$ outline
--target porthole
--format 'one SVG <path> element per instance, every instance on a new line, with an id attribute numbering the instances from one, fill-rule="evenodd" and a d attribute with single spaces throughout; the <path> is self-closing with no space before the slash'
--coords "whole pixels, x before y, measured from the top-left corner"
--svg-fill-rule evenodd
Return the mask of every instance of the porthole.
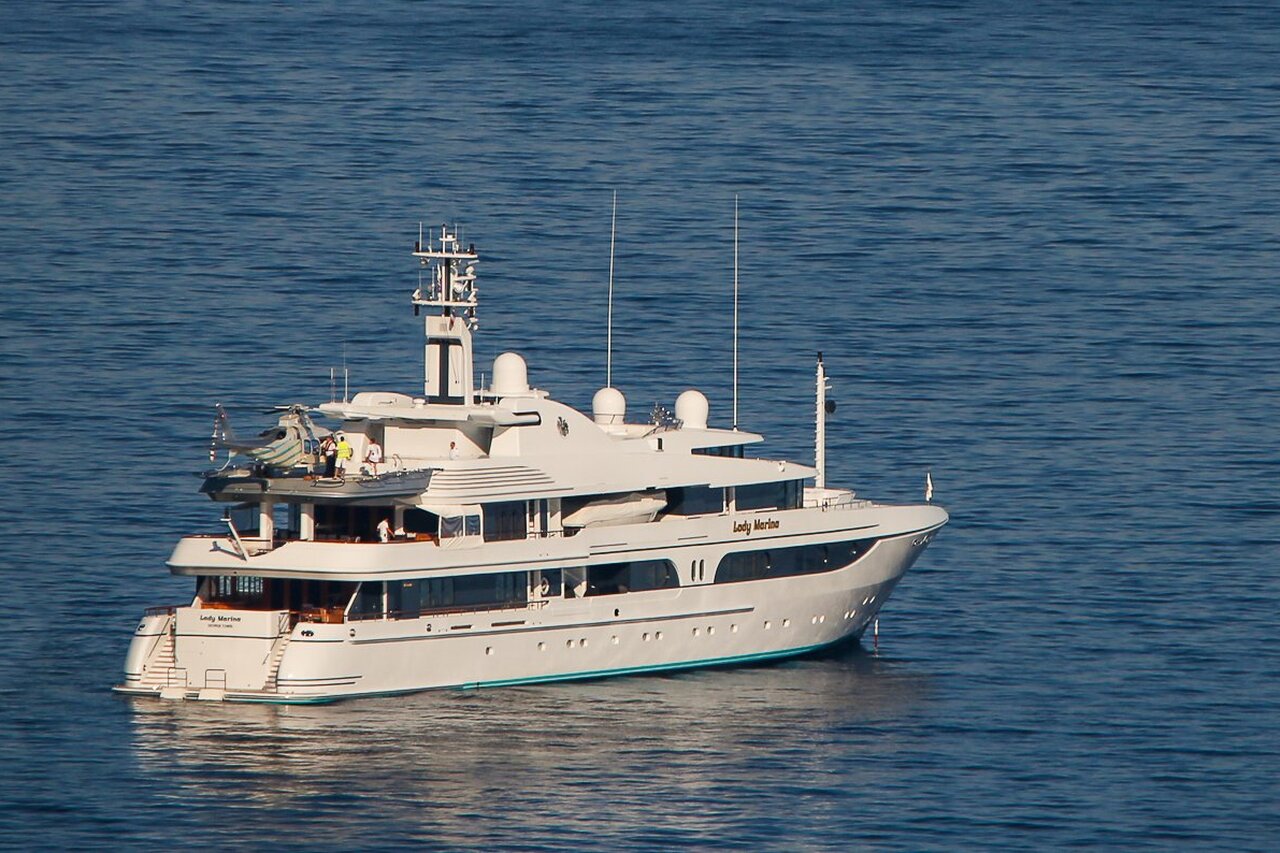
<path id="1" fill-rule="evenodd" d="M 714 626 L 708 626 L 707 631 L 708 635 L 714 635 L 715 631 L 715 630 Z"/>
<path id="2" fill-rule="evenodd" d="M 546 649 L 546 643 L 544 642 L 539 642 L 538 645 L 538 650 L 541 651 L 545 651 Z"/>
<path id="3" fill-rule="evenodd" d="M 730 631 L 735 634 L 738 632 L 738 628 L 736 624 L 731 624 Z"/>
<path id="4" fill-rule="evenodd" d="M 491 647 L 486 647 L 485 653 L 490 656 L 493 655 L 493 648 Z"/>
<path id="5" fill-rule="evenodd" d="M 650 635 L 648 632 L 644 632 L 642 636 L 643 641 L 648 642 L 650 639 Z"/>
<path id="6" fill-rule="evenodd" d="M 661 631 L 657 631 L 655 635 L 655 639 L 657 640 L 661 640 L 663 635 Z"/>
<path id="7" fill-rule="evenodd" d="M 823 614 L 824 615 L 819 615 L 818 620 L 819 623 L 825 623 L 825 615 Z"/>
<path id="8" fill-rule="evenodd" d="M 611 638 L 611 642 L 614 646 L 619 644 L 619 640 L 617 636 L 613 635 Z"/>
<path id="9" fill-rule="evenodd" d="M 790 622 L 789 618 L 783 620 L 782 625 L 785 628 L 790 626 Z"/>
<path id="10" fill-rule="evenodd" d="M 583 638 L 579 640 L 579 647 L 586 647 L 588 643 L 587 638 Z"/>
<path id="11" fill-rule="evenodd" d="M 815 616 L 811 617 L 811 624 L 815 624 L 814 625 L 818 624 L 818 618 L 815 614 Z"/>
<path id="12" fill-rule="evenodd" d="M 569 648 L 573 648 L 574 644 L 574 639 L 570 639 L 566 641 L 566 646 Z"/>
<path id="13" fill-rule="evenodd" d="M 696 627 L 695 626 L 692 630 L 692 635 L 697 638 L 700 634 L 700 629 Z"/>
<path id="14" fill-rule="evenodd" d="M 764 623 L 764 629 L 766 630 L 770 630 L 771 628 L 771 622 L 767 620 Z"/>

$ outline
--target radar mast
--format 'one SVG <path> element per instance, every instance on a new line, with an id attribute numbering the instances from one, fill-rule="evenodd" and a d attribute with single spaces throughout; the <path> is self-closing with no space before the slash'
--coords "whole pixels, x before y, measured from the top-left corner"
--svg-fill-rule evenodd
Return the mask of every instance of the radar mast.
<path id="1" fill-rule="evenodd" d="M 416 316 L 423 307 L 439 310 L 439 314 L 428 314 L 425 320 L 424 391 L 428 403 L 470 405 L 474 398 L 472 333 L 478 326 L 476 314 L 478 295 L 475 266 L 480 260 L 473 244 L 463 249 L 457 235 L 459 231 L 441 225 L 437 245 L 430 233 L 424 246 L 421 233 L 412 253 L 429 272 L 425 290 L 422 281 L 411 297 Z"/>

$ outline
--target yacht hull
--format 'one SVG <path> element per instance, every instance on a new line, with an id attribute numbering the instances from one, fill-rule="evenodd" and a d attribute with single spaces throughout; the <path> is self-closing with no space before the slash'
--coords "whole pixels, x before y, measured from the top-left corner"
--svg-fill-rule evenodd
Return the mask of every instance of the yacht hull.
<path id="1" fill-rule="evenodd" d="M 927 547 L 939 525 L 879 540 L 869 552 L 845 568 L 807 576 L 702 585 L 553 602 L 514 609 L 427 615 L 414 619 L 351 621 L 340 624 L 299 623 L 272 639 L 268 627 L 273 614 L 256 614 L 261 625 L 247 624 L 243 636 L 201 634 L 182 610 L 149 616 L 136 633 L 120 692 L 173 698 L 280 703 L 319 703 L 354 697 L 399 694 L 439 688 L 485 688 L 741 664 L 798 656 L 860 637 L 877 615 L 900 578 Z M 147 660 L 156 660 L 167 672 L 147 671 Z M 172 654 L 162 654 L 165 641 L 173 644 Z"/>

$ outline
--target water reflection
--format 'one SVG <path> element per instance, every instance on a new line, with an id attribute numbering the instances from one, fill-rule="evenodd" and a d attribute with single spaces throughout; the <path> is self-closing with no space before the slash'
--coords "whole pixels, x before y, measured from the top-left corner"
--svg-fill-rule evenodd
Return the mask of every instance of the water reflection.
<path id="1" fill-rule="evenodd" d="M 400 839 L 473 846 L 479 843 L 529 845 L 617 843 L 612 825 L 656 844 L 723 837 L 725 819 L 744 810 L 783 809 L 795 792 L 828 792 L 868 783 L 863 757 L 896 749 L 879 724 L 910 714 L 928 692 L 928 679 L 854 646 L 822 657 L 774 665 L 524 688 L 438 692 L 319 706 L 253 706 L 133 700 L 134 754 L 146 775 L 165 779 L 175 798 L 212 807 L 233 806 L 240 827 L 269 826 L 297 808 L 325 826 L 328 840 L 360 840 L 364 830 L 394 821 Z"/>

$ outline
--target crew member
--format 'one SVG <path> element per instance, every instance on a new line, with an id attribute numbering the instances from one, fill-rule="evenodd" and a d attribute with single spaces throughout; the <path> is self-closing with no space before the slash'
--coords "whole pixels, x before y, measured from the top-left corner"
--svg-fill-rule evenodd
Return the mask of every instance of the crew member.
<path id="1" fill-rule="evenodd" d="M 337 451 L 337 476 L 344 476 L 346 464 L 353 458 L 353 450 L 344 433 L 338 433 L 337 443 L 336 447 Z"/>
<path id="2" fill-rule="evenodd" d="M 383 460 L 383 452 L 381 446 L 376 440 L 371 438 L 369 442 L 368 450 L 364 461 L 371 466 L 371 469 L 374 476 L 379 475 L 378 466 Z"/>
<path id="3" fill-rule="evenodd" d="M 320 452 L 325 460 L 325 467 L 323 476 L 326 478 L 334 478 L 338 452 L 336 443 L 332 434 L 328 434 L 323 439 L 320 446 Z"/>

